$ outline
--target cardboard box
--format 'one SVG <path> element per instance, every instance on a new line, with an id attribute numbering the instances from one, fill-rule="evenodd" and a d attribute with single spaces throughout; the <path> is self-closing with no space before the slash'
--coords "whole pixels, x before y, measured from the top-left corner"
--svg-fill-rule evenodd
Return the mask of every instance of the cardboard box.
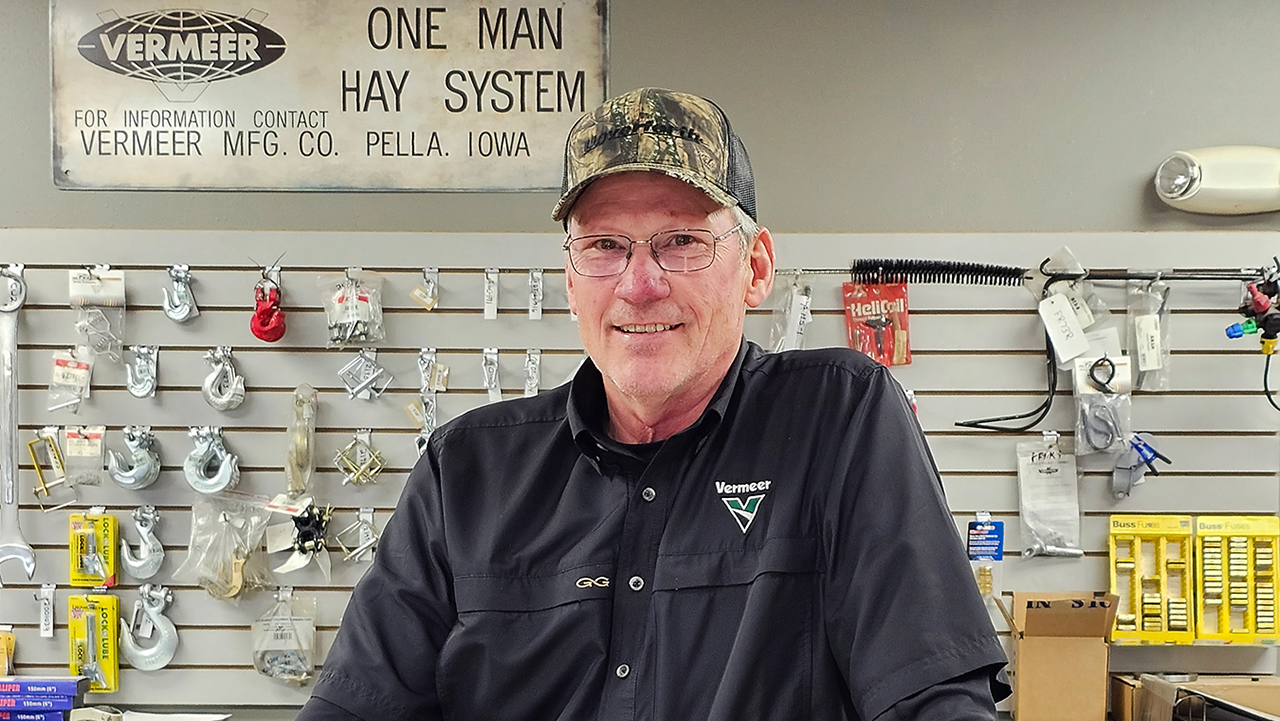
<path id="1" fill-rule="evenodd" d="M 1113 674 L 1111 678 L 1110 697 L 1110 720 L 1115 721 L 1137 721 L 1137 697 L 1138 691 L 1141 687 L 1141 683 L 1137 676 L 1117 674 Z"/>
<path id="2" fill-rule="evenodd" d="M 1194 681 L 1172 682 L 1158 676 L 1144 674 L 1141 678 L 1141 687 L 1137 694 L 1137 721 L 1170 721 L 1174 719 L 1198 719 L 1209 718 L 1224 721 L 1280 721 L 1280 678 L 1272 676 L 1200 676 Z"/>
<path id="3" fill-rule="evenodd" d="M 1014 592 L 1011 619 L 1015 639 L 1013 672 L 1014 692 L 1013 716 L 1019 721 L 1105 721 L 1107 711 L 1109 646 L 1107 640 L 1114 621 L 1117 598 L 1114 594 L 1097 592 L 1057 593 Z"/>

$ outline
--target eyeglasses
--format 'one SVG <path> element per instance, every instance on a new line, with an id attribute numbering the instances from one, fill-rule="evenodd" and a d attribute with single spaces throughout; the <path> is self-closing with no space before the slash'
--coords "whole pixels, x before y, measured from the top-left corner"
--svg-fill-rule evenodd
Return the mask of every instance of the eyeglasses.
<path id="1" fill-rule="evenodd" d="M 742 229 L 740 224 L 719 235 L 705 229 L 676 229 L 658 232 L 646 240 L 633 240 L 624 235 L 590 235 L 567 239 L 562 248 L 567 251 L 571 267 L 580 275 L 590 277 L 609 277 L 619 275 L 626 269 L 633 254 L 635 244 L 648 243 L 652 254 L 659 267 L 669 272 L 695 272 L 711 266 L 716 256 L 716 245 L 730 235 Z"/>

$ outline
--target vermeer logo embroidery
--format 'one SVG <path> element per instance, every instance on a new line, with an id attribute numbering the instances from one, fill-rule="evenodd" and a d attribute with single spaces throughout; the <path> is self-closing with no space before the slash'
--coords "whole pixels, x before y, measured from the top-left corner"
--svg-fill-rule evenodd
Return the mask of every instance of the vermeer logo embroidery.
<path id="1" fill-rule="evenodd" d="M 770 479 L 755 482 L 740 484 L 731 484 L 721 481 L 715 483 L 716 492 L 722 496 L 721 500 L 726 506 L 744 534 L 748 531 L 757 515 L 761 503 L 771 485 Z M 740 494 L 754 494 L 743 498 Z M 722 497 L 727 495 L 731 497 Z"/>

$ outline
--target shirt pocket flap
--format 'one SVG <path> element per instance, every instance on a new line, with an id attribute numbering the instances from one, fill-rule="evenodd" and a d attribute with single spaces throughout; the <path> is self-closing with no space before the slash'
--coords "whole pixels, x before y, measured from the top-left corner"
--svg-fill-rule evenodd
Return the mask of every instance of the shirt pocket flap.
<path id="1" fill-rule="evenodd" d="M 584 600 L 609 598 L 613 566 L 609 564 L 596 564 L 572 569 L 548 576 L 505 577 L 491 576 L 469 576 L 454 579 L 457 613 L 494 611 L 517 612 L 537 611 Z"/>
<path id="2" fill-rule="evenodd" d="M 663 555 L 659 557 L 655 573 L 655 590 L 674 590 L 682 588 L 709 586 L 723 586 L 749 584 L 761 575 L 775 573 L 792 574 L 817 572 L 819 558 L 817 538 L 773 538 L 766 540 L 762 547 L 749 549 L 733 549 L 683 554 Z"/>

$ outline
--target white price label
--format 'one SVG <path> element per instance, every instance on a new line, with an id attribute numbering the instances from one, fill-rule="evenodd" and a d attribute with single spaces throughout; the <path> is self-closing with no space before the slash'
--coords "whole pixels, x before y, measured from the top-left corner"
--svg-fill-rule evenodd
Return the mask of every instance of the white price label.
<path id="1" fill-rule="evenodd" d="M 1136 334 L 1136 352 L 1138 363 L 1138 371 L 1143 372 L 1161 369 L 1163 365 L 1160 320 L 1159 315 L 1141 315 L 1134 318 L 1134 323 Z"/>
<path id="2" fill-rule="evenodd" d="M 102 453 L 103 436 L 105 431 L 102 427 L 67 427 L 64 431 L 64 437 L 63 450 L 65 455 L 69 457 L 82 457 L 86 458 L 101 457 Z"/>
<path id="3" fill-rule="evenodd" d="M 483 318 L 487 320 L 495 320 L 498 316 L 498 294 L 499 272 L 499 268 L 487 268 L 484 273 L 484 295 Z"/>
<path id="4" fill-rule="evenodd" d="M 1069 300 L 1063 295 L 1055 294 L 1047 297 L 1039 303 L 1038 310 L 1050 338 L 1059 362 L 1063 363 L 1087 352 L 1090 346 L 1089 342 Z"/>
<path id="5" fill-rule="evenodd" d="M 68 354 L 60 353 L 55 353 L 52 378 L 53 383 L 57 385 L 84 388 L 88 386 L 90 382 L 91 367 L 88 363 L 76 360 Z"/>

